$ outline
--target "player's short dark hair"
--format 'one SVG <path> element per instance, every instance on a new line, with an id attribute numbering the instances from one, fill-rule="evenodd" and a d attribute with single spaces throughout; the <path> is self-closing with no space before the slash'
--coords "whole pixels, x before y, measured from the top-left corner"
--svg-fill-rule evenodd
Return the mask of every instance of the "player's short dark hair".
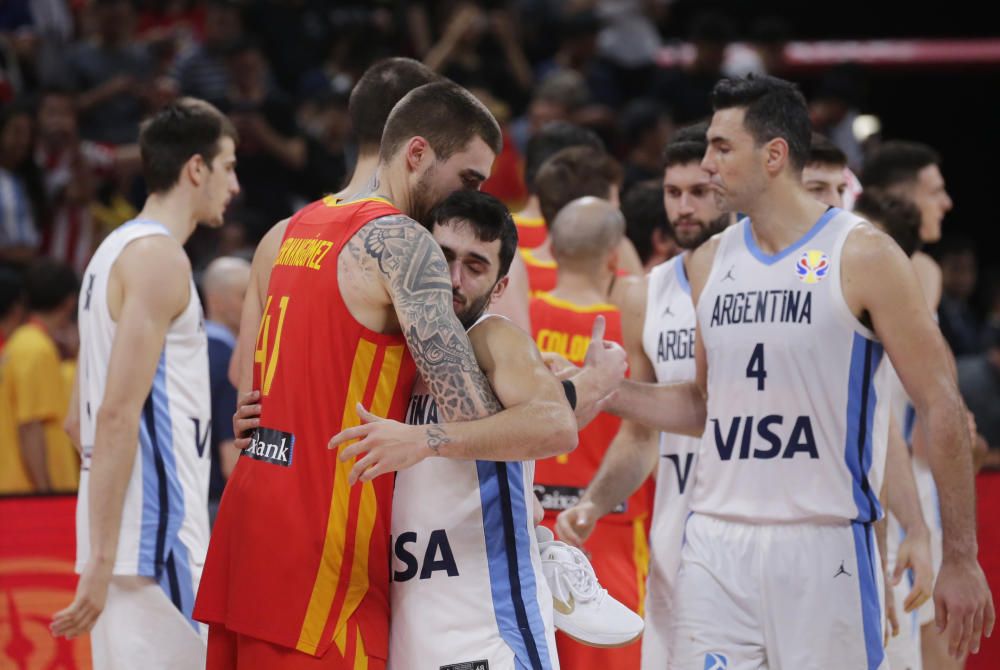
<path id="1" fill-rule="evenodd" d="M 812 136 L 809 154 L 808 165 L 823 165 L 843 168 L 847 166 L 847 158 L 845 153 L 822 134 L 814 132 Z"/>
<path id="2" fill-rule="evenodd" d="M 480 138 L 498 155 L 502 148 L 502 137 L 500 128 L 492 113 L 467 90 L 450 81 L 438 81 L 420 86 L 404 96 L 393 109 L 387 120 L 382 138 L 379 155 L 381 161 L 388 162 L 411 137 L 420 136 L 427 140 L 439 160 L 446 160 L 453 154 L 466 148 L 475 136 Z"/>
<path id="3" fill-rule="evenodd" d="M 861 177 L 862 185 L 866 188 L 872 187 L 887 189 L 898 185 L 915 181 L 920 171 L 931 165 L 940 165 L 941 161 L 940 155 L 933 149 L 925 144 L 907 141 L 888 141 L 874 149 L 866 158 Z"/>
<path id="4" fill-rule="evenodd" d="M 508 209 L 500 200 L 489 194 L 483 192 L 470 190 L 459 190 L 450 195 L 432 210 L 430 218 L 434 225 L 443 225 L 450 221 L 458 219 L 468 223 L 475 232 L 477 239 L 484 242 L 500 241 L 498 280 L 507 275 L 518 245 L 518 236 L 517 229 Z"/>
<path id="5" fill-rule="evenodd" d="M 795 171 L 801 171 L 808 160 L 812 132 L 805 98 L 795 84 L 779 78 L 766 75 L 750 75 L 743 78 L 724 78 L 715 85 L 711 94 L 713 109 L 717 111 L 739 107 L 745 110 L 743 125 L 758 146 L 777 138 L 785 139 L 789 148 L 789 163 Z"/>
<path id="6" fill-rule="evenodd" d="M 525 153 L 525 165 L 524 176 L 525 184 L 529 192 L 535 193 L 534 183 L 538 170 L 545 161 L 563 149 L 575 146 L 588 146 L 600 151 L 605 151 L 605 144 L 596 133 L 589 129 L 584 128 L 565 121 L 552 121 L 544 126 L 529 139 Z"/>
<path id="7" fill-rule="evenodd" d="M 68 297 L 77 295 L 79 288 L 79 282 L 75 271 L 68 265 L 50 258 L 38 258 L 27 267 L 24 278 L 25 292 L 29 310 L 36 312 L 48 312 L 60 306 Z"/>
<path id="8" fill-rule="evenodd" d="M 649 180 L 635 184 L 622 199 L 621 210 L 626 222 L 626 235 L 634 245 L 641 261 L 645 264 L 653 253 L 652 237 L 654 232 L 658 230 L 667 238 L 673 237 L 668 221 L 663 198 L 663 188 L 658 180 Z"/>
<path id="9" fill-rule="evenodd" d="M 919 209 L 909 201 L 878 189 L 865 189 L 858 197 L 854 205 L 854 212 L 876 224 L 880 224 L 888 235 L 894 239 L 907 256 L 911 256 L 921 247 L 920 230 L 922 219 Z"/>
<path id="10" fill-rule="evenodd" d="M 559 211 L 567 204 L 581 197 L 590 196 L 607 199 L 613 185 L 617 184 L 621 178 L 621 170 L 617 162 L 607 153 L 588 146 L 575 146 L 561 150 L 546 161 L 539 170 L 535 179 L 535 185 L 542 215 L 547 225 L 551 225 Z"/>
<path id="11" fill-rule="evenodd" d="M 0 318 L 5 318 L 15 306 L 24 300 L 24 282 L 20 272 L 11 267 L 0 265 Z"/>
<path id="12" fill-rule="evenodd" d="M 677 165 L 684 165 L 695 162 L 700 164 L 703 159 L 707 149 L 706 133 L 708 126 L 708 122 L 698 122 L 687 126 L 677 131 L 664 149 L 662 160 L 664 169 Z"/>
<path id="13" fill-rule="evenodd" d="M 178 181 L 183 166 L 192 156 L 200 155 L 210 170 L 213 161 L 220 149 L 220 140 L 226 136 L 238 142 L 238 135 L 231 121 L 210 103 L 194 98 L 180 98 L 143 122 L 140 130 L 139 143 L 144 175 L 149 193 L 162 193 L 170 190 Z"/>
<path id="14" fill-rule="evenodd" d="M 441 79 L 438 75 L 418 61 L 409 58 L 395 57 L 380 60 L 367 69 L 352 89 L 349 100 L 348 109 L 354 135 L 362 152 L 377 152 L 381 142 L 387 119 L 394 106 L 409 92 L 423 85 Z"/>

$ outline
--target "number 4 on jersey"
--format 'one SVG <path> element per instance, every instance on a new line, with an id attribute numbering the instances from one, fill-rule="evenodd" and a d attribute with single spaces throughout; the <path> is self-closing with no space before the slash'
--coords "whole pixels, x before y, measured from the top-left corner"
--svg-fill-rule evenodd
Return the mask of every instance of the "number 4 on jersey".
<path id="1" fill-rule="evenodd" d="M 260 365 L 260 379 L 262 396 L 267 396 L 272 383 L 280 349 L 281 334 L 289 297 L 285 296 L 281 297 L 278 304 L 277 322 L 273 336 L 273 344 L 269 345 L 271 338 L 271 327 L 272 315 L 270 310 L 272 301 L 270 294 L 267 298 L 258 334 L 254 358 L 255 365 Z"/>
<path id="2" fill-rule="evenodd" d="M 764 359 L 764 347 L 763 343 L 758 343 L 755 347 L 748 364 L 746 371 L 746 377 L 757 379 L 757 390 L 763 391 L 765 386 L 765 380 L 767 376 Z"/>

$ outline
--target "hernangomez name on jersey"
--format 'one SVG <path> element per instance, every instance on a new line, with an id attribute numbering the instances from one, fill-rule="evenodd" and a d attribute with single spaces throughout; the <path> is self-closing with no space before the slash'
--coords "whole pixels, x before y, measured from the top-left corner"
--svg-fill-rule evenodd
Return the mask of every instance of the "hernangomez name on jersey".
<path id="1" fill-rule="evenodd" d="M 699 333 L 704 343 L 708 365 L 708 407 L 691 506 L 693 511 L 723 518 L 757 523 L 873 521 L 882 516 L 877 497 L 884 471 L 888 404 L 878 402 L 880 391 L 875 373 L 884 352 L 874 333 L 853 316 L 843 296 L 840 269 L 842 249 L 851 230 L 866 223 L 851 213 L 830 207 L 803 237 L 780 253 L 769 255 L 758 249 L 748 218 L 722 232 L 715 260 L 697 307 Z"/>
<path id="2" fill-rule="evenodd" d="M 525 668 L 546 670 L 558 668 L 554 632 L 551 594 L 543 576 L 532 516 L 534 462 L 467 461 L 444 458 L 430 458 L 397 474 L 392 515 L 391 613 L 389 670 L 413 668 L 487 668 L 494 670 Z M 438 423 L 437 405 L 419 376 L 407 409 L 407 424 Z M 485 315 L 469 328 L 469 333 L 486 319 L 499 317 Z"/>
<path id="3" fill-rule="evenodd" d="M 207 502 L 211 452 L 209 446 L 211 412 L 206 332 L 201 304 L 192 280 L 189 301 L 183 312 L 170 324 L 152 385 L 139 418 L 139 445 L 126 491 L 114 575 L 143 575 L 159 581 L 176 606 L 190 618 L 196 589 L 209 541 Z M 150 220 L 133 220 L 116 229 L 102 242 L 84 273 L 78 312 L 80 335 L 79 379 L 81 439 L 84 451 L 77 509 L 77 572 L 82 570 L 90 554 L 88 495 L 90 459 L 95 437 L 97 415 L 104 395 L 111 352 L 117 326 L 108 309 L 107 290 L 110 271 L 127 244 L 150 235 L 170 235 L 165 226 Z"/>

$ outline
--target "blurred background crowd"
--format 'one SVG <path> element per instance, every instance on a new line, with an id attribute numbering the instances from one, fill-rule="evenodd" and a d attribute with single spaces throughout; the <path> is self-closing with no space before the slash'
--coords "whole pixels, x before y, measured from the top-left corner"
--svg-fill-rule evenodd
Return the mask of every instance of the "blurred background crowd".
<path id="1" fill-rule="evenodd" d="M 997 115 L 997 89 L 986 85 L 998 64 L 971 71 L 880 70 L 849 62 L 805 69 L 787 59 L 792 40 L 902 36 L 908 24 L 925 36 L 954 29 L 955 19 L 898 17 L 892 24 L 850 20 L 860 1 L 832 8 L 828 22 L 791 3 L 699 2 L 684 0 L 511 0 L 392 2 L 325 0 L 0 0 L 0 347 L 0 493 L 25 492 L 24 482 L 4 481 L 5 459 L 17 458 L 16 441 L 48 440 L 48 473 L 35 473 L 27 491 L 73 490 L 75 454 L 56 424 L 68 401 L 76 351 L 75 304 L 81 288 L 78 277 L 104 235 L 135 215 L 145 196 L 136 143 L 140 121 L 181 94 L 205 98 L 229 115 L 239 131 L 238 173 L 242 189 L 220 230 L 199 229 L 187 246 L 210 321 L 214 393 L 221 412 L 213 442 L 224 443 L 234 395 L 224 377 L 246 281 L 252 248 L 269 227 L 304 204 L 344 185 L 357 157 L 346 106 L 353 85 L 369 65 L 386 56 L 410 56 L 468 88 L 488 106 L 503 126 L 505 145 L 484 188 L 518 211 L 527 198 L 522 158 L 530 138 L 547 123 L 561 119 L 594 130 L 621 165 L 621 199 L 636 211 L 628 231 L 641 255 L 649 253 L 649 231 L 637 219 L 665 217 L 658 192 L 628 196 L 638 183 L 662 180 L 661 152 L 676 129 L 710 115 L 709 92 L 719 77 L 758 72 L 794 79 L 808 96 L 814 127 L 845 153 L 849 167 L 859 173 L 871 148 L 886 138 L 916 139 L 934 146 L 943 155 L 942 170 L 954 201 L 941 242 L 930 249 L 944 272 L 939 323 L 956 356 L 981 429 L 992 446 L 1000 448 L 1000 283 L 997 263 L 988 246 L 998 141 L 987 121 Z M 982 28 L 966 15 L 963 25 L 971 37 Z M 53 459 L 53 441 L 65 455 Z"/>

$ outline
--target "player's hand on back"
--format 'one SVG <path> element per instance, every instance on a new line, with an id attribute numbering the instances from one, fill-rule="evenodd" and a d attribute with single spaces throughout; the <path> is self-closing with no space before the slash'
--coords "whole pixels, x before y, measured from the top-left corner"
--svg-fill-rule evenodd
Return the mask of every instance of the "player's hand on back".
<path id="1" fill-rule="evenodd" d="M 261 410 L 260 399 L 260 391 L 253 390 L 240 395 L 236 411 L 233 416 L 234 446 L 241 450 L 246 449 L 250 444 L 252 432 L 259 427 Z"/>
<path id="2" fill-rule="evenodd" d="M 592 502 L 582 501 L 560 513 L 557 518 L 555 528 L 557 537 L 568 544 L 581 548 L 592 533 L 599 518 L 596 508 Z"/>
<path id="3" fill-rule="evenodd" d="M 349 476 L 349 483 L 369 481 L 380 475 L 406 469 L 435 454 L 435 447 L 443 440 L 448 440 L 442 427 L 435 425 L 409 425 L 377 416 L 369 412 L 358 402 L 356 408 L 362 425 L 346 429 L 331 438 L 328 444 L 328 449 L 336 449 L 353 440 L 358 441 L 340 450 L 339 459 L 343 463 L 357 457 Z"/>
<path id="4" fill-rule="evenodd" d="M 938 631 L 944 634 L 947 641 L 949 654 L 956 659 L 962 659 L 966 653 L 978 653 L 982 635 L 991 636 L 995 620 L 995 612 L 991 594 L 983 572 L 976 557 L 945 557 L 942 564 L 934 590 L 935 610 L 935 619 Z"/>

